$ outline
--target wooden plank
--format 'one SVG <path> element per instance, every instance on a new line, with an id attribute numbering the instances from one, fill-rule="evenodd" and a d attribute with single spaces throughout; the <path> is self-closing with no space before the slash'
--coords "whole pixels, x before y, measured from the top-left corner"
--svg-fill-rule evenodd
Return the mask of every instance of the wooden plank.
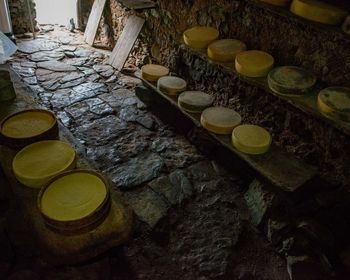
<path id="1" fill-rule="evenodd" d="M 156 5 L 153 1 L 147 0 L 119 0 L 120 3 L 124 6 L 130 9 L 134 9 L 135 10 L 139 9 L 152 8 L 156 6 Z"/>
<path id="2" fill-rule="evenodd" d="M 106 3 L 106 0 L 95 0 L 90 13 L 87 25 L 85 31 L 84 35 L 84 39 L 88 44 L 92 46 L 93 45 L 96 34 L 101 17 Z"/>
<path id="3" fill-rule="evenodd" d="M 107 63 L 111 65 L 119 71 L 122 69 L 127 59 L 144 24 L 145 20 L 135 15 L 129 17 L 125 26 L 117 42 L 109 59 Z"/>
<path id="4" fill-rule="evenodd" d="M 294 155 L 287 153 L 280 148 L 274 145 L 272 145 L 269 151 L 265 154 L 256 156 L 257 155 L 248 155 L 240 152 L 232 146 L 230 135 L 217 135 L 202 129 L 212 141 L 225 148 L 230 155 L 229 156 L 237 158 L 245 163 L 268 182 L 286 192 L 295 192 L 316 176 L 317 170 L 315 167 L 308 165 L 294 157 Z M 179 107 L 176 99 L 168 96 L 157 89 L 157 86 L 141 78 L 139 74 L 137 76 L 142 80 L 144 85 L 156 93 L 156 95 L 152 94 L 153 98 L 160 97 L 164 100 L 173 108 L 177 108 L 186 118 L 192 122 L 194 127 L 197 128 L 201 126 L 199 121 L 200 117 L 198 114 L 192 114 L 185 111 Z"/>

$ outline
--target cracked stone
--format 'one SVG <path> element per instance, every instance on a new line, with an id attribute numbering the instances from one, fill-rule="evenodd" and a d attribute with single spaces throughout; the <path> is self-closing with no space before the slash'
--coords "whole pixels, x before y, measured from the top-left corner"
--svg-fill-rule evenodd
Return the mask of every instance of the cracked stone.
<path id="1" fill-rule="evenodd" d="M 80 67 L 86 64 L 87 60 L 87 58 L 83 58 L 85 57 L 81 58 L 72 58 L 68 60 L 67 59 L 67 64 L 71 65 L 72 66 Z"/>
<path id="2" fill-rule="evenodd" d="M 107 79 L 108 78 L 109 78 L 114 75 L 115 72 L 114 69 L 112 69 L 104 72 L 100 72 L 99 75 L 102 77 Z"/>
<path id="3" fill-rule="evenodd" d="M 189 171 L 194 181 L 209 181 L 217 177 L 216 171 L 210 161 L 202 161 L 193 165 L 189 168 Z"/>
<path id="4" fill-rule="evenodd" d="M 66 112 L 62 111 L 56 114 L 57 117 L 62 123 L 65 127 L 70 127 L 72 123 L 72 119 L 70 118 Z"/>
<path id="5" fill-rule="evenodd" d="M 65 75 L 65 73 L 59 72 L 50 72 L 49 74 L 43 75 L 37 75 L 37 80 L 40 82 L 51 82 L 53 81 L 58 82 L 62 80 L 62 79 Z"/>
<path id="6" fill-rule="evenodd" d="M 170 204 L 173 205 L 181 204 L 184 200 L 192 196 L 193 192 L 193 188 L 191 183 L 182 170 L 176 170 L 168 176 L 164 176 L 156 179 L 147 184 L 155 191 L 155 192 L 165 197 Z"/>
<path id="7" fill-rule="evenodd" d="M 118 150 L 118 145 L 111 143 L 109 144 L 104 146 L 100 146 L 94 147 L 92 148 L 88 147 L 86 153 L 88 158 L 96 164 L 100 169 L 104 169 L 108 168 L 112 165 L 114 166 L 122 162 L 123 160 Z"/>
<path id="8" fill-rule="evenodd" d="M 32 85 L 36 85 L 37 83 L 37 78 L 34 76 L 30 77 L 23 78 L 23 81 L 27 84 Z"/>
<path id="9" fill-rule="evenodd" d="M 85 49 L 79 49 L 74 52 L 77 57 L 88 57 L 92 55 L 93 53 L 92 51 Z"/>
<path id="10" fill-rule="evenodd" d="M 61 83 L 69 82 L 75 80 L 82 78 L 84 75 L 80 73 L 76 72 L 71 72 L 73 73 L 70 73 L 66 75 L 61 79 Z"/>
<path id="11" fill-rule="evenodd" d="M 30 54 L 41 51 L 50 51 L 58 48 L 59 47 L 59 43 L 49 40 L 35 39 L 37 40 L 21 41 L 17 44 L 17 46 L 19 51 L 25 53 Z"/>
<path id="12" fill-rule="evenodd" d="M 140 220 L 148 224 L 152 228 L 164 217 L 166 216 L 168 210 L 168 206 L 166 202 L 158 195 L 151 189 L 147 187 L 142 188 L 142 189 L 126 193 L 125 195 L 127 200 L 129 204 L 133 209 Z"/>
<path id="13" fill-rule="evenodd" d="M 151 117 L 147 115 L 142 115 L 144 116 L 137 116 L 135 120 L 138 123 L 144 127 L 148 129 L 153 130 L 155 127 L 155 123 L 152 117 Z"/>
<path id="14" fill-rule="evenodd" d="M 79 85 L 83 83 L 84 81 L 85 83 L 85 79 L 84 77 L 82 78 L 77 79 L 70 81 L 66 82 L 61 84 L 60 88 L 63 89 L 67 88 L 71 88 Z"/>
<path id="15" fill-rule="evenodd" d="M 98 73 L 106 72 L 109 71 L 113 71 L 114 73 L 114 71 L 113 67 L 109 65 L 97 64 L 95 65 L 93 65 L 93 69 Z"/>
<path id="16" fill-rule="evenodd" d="M 113 83 L 117 81 L 117 76 L 115 75 L 113 75 L 107 79 L 106 82 L 107 83 Z"/>
<path id="17" fill-rule="evenodd" d="M 30 60 L 34 62 L 41 62 L 53 60 L 61 60 L 65 57 L 64 53 L 56 51 L 42 51 L 44 52 L 39 52 L 31 54 L 29 57 Z"/>
<path id="18" fill-rule="evenodd" d="M 40 68 L 41 68 L 58 72 L 63 72 L 76 71 L 76 67 L 66 64 L 66 63 L 54 60 L 52 60 L 48 61 L 40 62 L 36 65 Z"/>
<path id="19" fill-rule="evenodd" d="M 111 92 L 104 94 L 103 94 L 99 97 L 104 100 L 108 103 L 109 103 L 111 107 L 115 108 L 129 106 L 134 105 L 138 103 L 138 99 L 136 97 L 133 92 L 127 89 L 117 89 L 119 90 L 114 90 Z"/>
<path id="20" fill-rule="evenodd" d="M 132 107 L 125 107 L 127 108 L 122 108 L 119 113 L 119 117 L 124 120 L 130 122 L 135 122 L 136 119 L 138 114 L 138 110 L 136 108 Z"/>
<path id="21" fill-rule="evenodd" d="M 113 167 L 107 170 L 112 180 L 120 189 L 124 190 L 128 190 L 147 182 L 159 176 L 164 165 L 163 160 L 156 154 L 151 153 L 149 154 L 144 154 L 136 158 L 132 158 L 128 161 L 116 167 Z"/>
<path id="22" fill-rule="evenodd" d="M 87 91 L 91 91 L 91 90 L 95 91 L 99 93 L 108 92 L 108 90 L 104 84 L 103 83 L 87 82 L 73 88 L 73 90 L 79 93 L 81 93 Z"/>

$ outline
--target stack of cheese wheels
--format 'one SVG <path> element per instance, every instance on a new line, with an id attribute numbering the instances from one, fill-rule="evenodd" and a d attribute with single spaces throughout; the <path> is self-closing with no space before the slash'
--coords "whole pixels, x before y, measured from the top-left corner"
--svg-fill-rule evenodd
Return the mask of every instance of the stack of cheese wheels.
<path id="1" fill-rule="evenodd" d="M 99 174 L 90 170 L 75 170 L 63 173 L 51 179 L 41 190 L 38 197 L 38 206 L 47 227 L 59 233 L 68 235 L 75 234 L 81 234 L 93 230 L 104 221 L 108 214 L 110 209 L 111 202 L 108 182 Z"/>
<path id="2" fill-rule="evenodd" d="M 7 146 L 16 148 L 25 146 L 32 143 L 43 140 L 53 140 L 58 138 L 58 124 L 55 116 L 52 112 L 44 110 L 38 109 L 32 109 L 18 112 L 8 116 L 1 122 L 0 127 L 0 142 Z"/>
<path id="3" fill-rule="evenodd" d="M 309 20 L 326 24 L 333 25 L 341 25 L 347 15 L 346 11 L 323 2 L 315 0 L 293 0 L 290 8 L 291 12 L 299 16 Z"/>
<path id="4" fill-rule="evenodd" d="M 316 82 L 316 76 L 312 74 L 301 68 L 293 66 L 281 66 L 283 67 L 278 67 L 269 72 L 268 77 L 268 83 L 271 90 L 278 94 L 297 95 L 302 95 L 309 92 L 314 86 Z"/>
<path id="5" fill-rule="evenodd" d="M 350 121 L 350 88 L 342 87 L 330 87 L 321 91 L 318 96 L 318 107 L 320 111 L 328 116 L 348 122 Z"/>
<path id="6" fill-rule="evenodd" d="M 273 67 L 274 63 L 274 58 L 269 54 L 265 52 L 257 50 L 250 50 L 238 53 L 235 60 L 235 66 L 238 73 L 245 76 L 250 77 L 265 77 Z"/>
<path id="7" fill-rule="evenodd" d="M 219 40 L 214 42 L 210 44 L 207 51 L 208 53 L 208 57 L 213 60 L 215 61 L 222 62 L 234 62 L 235 58 L 238 53 L 246 50 L 247 49 L 246 45 L 242 42 L 238 40 L 232 39 L 225 39 L 223 40 Z"/>
<path id="8" fill-rule="evenodd" d="M 272 138 L 269 132 L 265 129 L 259 126 L 253 125 L 241 125 L 233 129 L 232 135 L 232 143 L 235 148 L 240 151 L 247 154 L 252 154 L 254 155 L 266 153 L 271 145 Z"/>
<path id="9" fill-rule="evenodd" d="M 158 89 L 165 93 L 169 95 L 176 95 L 186 90 L 187 84 L 188 83 L 184 80 L 178 77 L 170 76 L 164 76 L 159 79 L 157 85 Z"/>
<path id="10" fill-rule="evenodd" d="M 283 7 L 289 6 L 288 5 L 290 2 L 290 0 L 261 0 L 259 1 L 263 2 L 273 5 Z"/>
<path id="11" fill-rule="evenodd" d="M 216 29 L 211 27 L 197 26 L 196 26 L 185 31 L 183 35 L 184 40 L 185 44 L 192 48 L 200 49 L 207 48 L 209 44 L 218 39 L 219 35 L 219 31 Z"/>
<path id="12" fill-rule="evenodd" d="M 204 128 L 213 133 L 218 134 L 231 134 L 233 129 L 241 123 L 241 116 L 235 111 L 231 109 L 223 107 L 212 107 L 203 111 L 201 118 L 201 123 Z"/>
<path id="13" fill-rule="evenodd" d="M 27 146 L 17 153 L 13 160 L 12 167 L 17 180 L 24 185 L 33 188 L 40 188 L 46 184 L 51 178 L 62 172 L 69 170 L 74 169 L 76 165 L 76 154 L 74 149 L 68 144 L 64 142 L 56 140 L 48 140 L 46 141 L 40 141 Z"/>
<path id="14" fill-rule="evenodd" d="M 200 113 L 205 109 L 213 105 L 213 97 L 208 94 L 205 93 L 200 91 L 185 91 L 179 95 L 178 102 L 179 106 L 185 110 L 186 111 L 192 113 Z"/>
<path id="15" fill-rule="evenodd" d="M 157 82 L 160 77 L 167 76 L 169 73 L 169 69 L 166 67 L 161 65 L 153 64 L 146 64 L 148 65 L 144 65 L 141 69 L 142 74 L 142 78 L 148 81 L 153 82 Z"/>

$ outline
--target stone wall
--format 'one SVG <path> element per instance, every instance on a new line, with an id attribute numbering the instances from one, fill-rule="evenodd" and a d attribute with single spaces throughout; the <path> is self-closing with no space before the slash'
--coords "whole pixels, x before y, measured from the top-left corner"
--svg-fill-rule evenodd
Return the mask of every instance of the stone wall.
<path id="1" fill-rule="evenodd" d="M 29 15 L 27 7 L 27 1 L 31 2 L 30 3 L 32 17 L 34 25 L 35 28 L 36 24 L 36 15 L 35 4 L 33 0 L 8 0 L 12 23 L 13 28 L 13 32 L 16 34 L 22 34 L 27 32 L 31 32 L 31 26 L 29 18 Z"/>
<path id="2" fill-rule="evenodd" d="M 301 66 L 315 73 L 325 85 L 350 85 L 350 47 L 349 49 L 350 37 L 342 32 L 340 28 L 316 24 L 293 16 L 286 12 L 279 12 L 250 0 L 239 1 L 219 0 L 157 0 L 158 8 L 143 11 L 140 15 L 146 18 L 146 24 L 139 41 L 130 57 L 134 60 L 142 52 L 142 59 L 136 60 L 138 67 L 148 60 L 144 59 L 150 56 L 151 48 L 160 50 L 159 55 L 153 62 L 167 65 L 187 80 L 192 88 L 201 89 L 213 95 L 217 104 L 233 107 L 243 116 L 244 121 L 262 125 L 272 132 L 275 143 L 306 161 L 319 167 L 322 173 L 332 180 L 346 184 L 350 183 L 350 173 L 348 169 L 350 162 L 350 142 L 348 137 L 332 127 L 298 110 L 266 92 L 239 80 L 234 74 L 225 73 L 218 67 L 197 57 L 181 46 L 180 41 L 183 31 L 194 25 L 210 25 L 218 28 L 222 38 L 237 38 L 245 42 L 250 49 L 260 49 L 271 53 L 280 65 L 294 65 Z M 113 40 L 117 39 L 125 21 L 123 17 L 130 12 L 120 6 L 116 0 L 108 0 L 105 15 L 110 27 L 109 42 L 107 46 L 113 45 Z M 348 9 L 350 5 L 345 1 L 330 1 Z M 100 29 L 97 39 L 103 34 Z"/>

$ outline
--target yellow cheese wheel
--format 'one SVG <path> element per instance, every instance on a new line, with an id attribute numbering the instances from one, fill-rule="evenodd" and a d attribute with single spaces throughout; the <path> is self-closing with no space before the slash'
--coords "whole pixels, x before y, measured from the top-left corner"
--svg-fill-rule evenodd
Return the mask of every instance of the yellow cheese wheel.
<path id="1" fill-rule="evenodd" d="M 170 76 L 164 76 L 159 79 L 157 85 L 158 89 L 165 93 L 169 95 L 176 95 L 186 90 L 187 84 L 188 83 L 184 80 L 178 77 Z"/>
<path id="2" fill-rule="evenodd" d="M 344 20 L 347 14 L 346 11 L 326 3 L 320 1 L 314 0 L 293 0 L 290 8 L 291 12 L 299 16 L 309 20 L 326 24 L 335 25 L 340 25 Z"/>
<path id="3" fill-rule="evenodd" d="M 262 154 L 267 152 L 272 142 L 272 138 L 269 132 L 265 129 L 259 126 L 253 125 L 240 125 L 235 128 L 232 133 L 232 143 L 235 148 L 240 151 L 247 154 Z"/>
<path id="4" fill-rule="evenodd" d="M 153 82 L 157 82 L 160 77 L 167 76 L 169 73 L 169 69 L 166 67 L 161 65 L 153 64 L 146 64 L 148 65 L 144 65 L 141 69 L 142 74 L 142 78 L 148 81 Z"/>
<path id="5" fill-rule="evenodd" d="M 283 7 L 289 6 L 288 5 L 290 1 L 291 0 L 261 0 L 259 1 L 263 2 L 273 5 Z"/>
<path id="6" fill-rule="evenodd" d="M 350 88 L 340 87 L 331 87 L 324 89 L 319 93 L 318 98 L 318 107 L 321 112 L 325 114 L 334 118 L 349 122 L 350 120 Z"/>
<path id="7" fill-rule="evenodd" d="M 19 182 L 28 187 L 39 188 L 46 184 L 50 179 L 61 172 L 75 168 L 76 160 L 76 154 L 74 149 L 68 144 L 64 142 L 55 140 L 50 140 L 46 141 L 41 141 L 27 146 L 17 153 L 13 160 L 12 166 L 15 175 Z"/>
<path id="8" fill-rule="evenodd" d="M 50 219 L 58 221 L 75 221 L 81 219 L 90 215 L 100 207 L 105 200 L 107 195 L 106 185 L 102 179 L 93 174 L 78 171 L 62 176 L 50 183 L 42 195 L 40 205 L 41 203 L 41 212 Z"/>
<path id="9" fill-rule="evenodd" d="M 200 91 L 185 91 L 179 95 L 178 101 L 178 105 L 183 109 L 188 112 L 193 113 L 200 113 L 205 109 L 211 106 L 212 106 L 213 101 L 213 97 L 208 94 L 205 93 Z"/>
<path id="10" fill-rule="evenodd" d="M 232 39 L 226 39 L 222 40 L 219 40 L 214 42 L 209 45 L 208 50 L 208 57 L 213 60 L 215 61 L 224 62 L 234 62 L 235 58 L 238 53 L 246 50 L 247 49 L 246 45 L 242 42 L 238 40 Z"/>
<path id="11" fill-rule="evenodd" d="M 185 31 L 183 35 L 184 40 L 185 44 L 192 48 L 201 49 L 206 48 L 208 45 L 219 37 L 219 31 L 216 29 L 211 27 L 197 26 L 196 26 Z"/>
<path id="12" fill-rule="evenodd" d="M 16 114 L 9 118 L 2 124 L 1 129 L 1 133 L 7 137 L 16 138 L 28 138 L 33 137 L 39 135 L 52 128 L 55 124 L 56 120 L 52 114 L 47 112 L 43 111 L 26 111 Z"/>
<path id="13" fill-rule="evenodd" d="M 241 116 L 235 111 L 231 109 L 223 107 L 211 107 L 204 110 L 201 116 L 201 123 L 203 127 L 207 129 L 207 130 L 216 134 L 231 134 L 234 128 L 241 123 Z"/>
<path id="14" fill-rule="evenodd" d="M 237 54 L 235 62 L 235 66 L 238 73 L 250 77 L 265 77 L 273 67 L 274 63 L 274 58 L 269 54 L 265 52 L 257 50 L 250 50 L 242 52 Z"/>

